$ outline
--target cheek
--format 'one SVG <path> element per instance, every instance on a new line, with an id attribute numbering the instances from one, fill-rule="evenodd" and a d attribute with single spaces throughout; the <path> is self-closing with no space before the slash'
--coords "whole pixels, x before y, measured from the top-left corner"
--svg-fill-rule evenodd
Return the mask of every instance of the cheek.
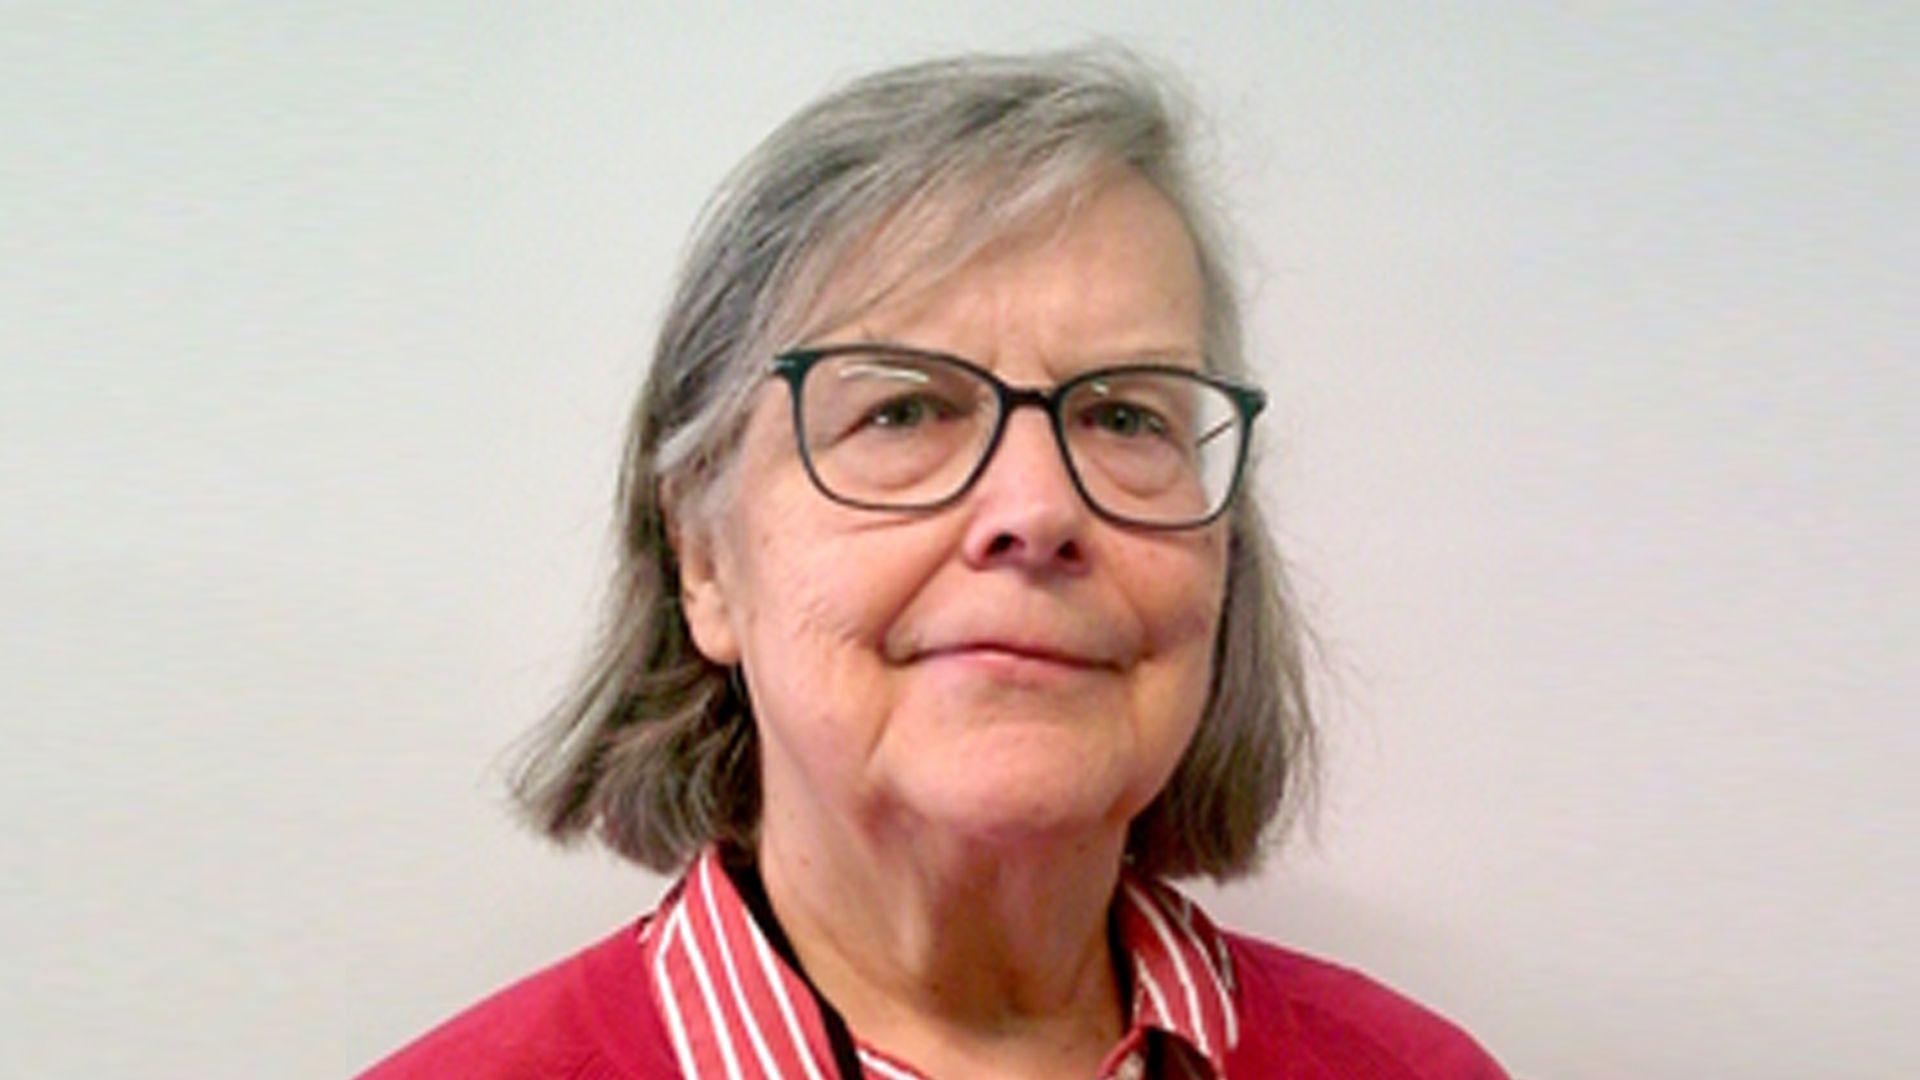
<path id="1" fill-rule="evenodd" d="M 808 486 L 796 492 L 785 484 L 769 488 L 739 539 L 739 571 L 751 601 L 741 613 L 749 666 L 788 691 L 816 698 L 839 693 L 873 696 L 873 683 L 884 671 L 882 648 L 888 630 L 937 564 L 913 529 L 884 529 L 826 502 Z"/>
<path id="2" fill-rule="evenodd" d="M 869 594 L 837 551 L 843 546 L 805 524 L 806 516 L 777 505 L 758 524 L 750 538 L 743 574 L 753 599 L 746 617 L 750 635 L 757 639 L 768 660 L 777 658 L 781 644 L 823 639 L 857 639 L 861 634 Z"/>
<path id="3" fill-rule="evenodd" d="M 1136 686 L 1143 699 L 1136 699 L 1142 714 L 1161 718 L 1150 737 L 1169 742 L 1162 750 L 1176 756 L 1185 746 L 1204 709 L 1213 676 L 1214 657 L 1225 593 L 1224 547 L 1202 542 L 1193 546 L 1162 549 L 1133 568 L 1134 580 L 1150 586 L 1138 600 L 1147 634 L 1150 673 Z"/>
<path id="4" fill-rule="evenodd" d="M 766 530 L 753 540 L 752 592 L 756 601 L 743 619 L 746 675 L 764 737 L 765 766 L 781 775 L 767 780 L 781 791 L 797 782 L 821 791 L 853 791 L 866 783 L 867 764 L 889 731 L 889 718 L 900 708 L 903 688 L 883 652 L 889 631 L 925 581 L 928 562 L 920 546 L 895 535 L 883 536 L 834 520 L 834 511 L 804 506 L 785 516 L 771 515 Z"/>
<path id="5" fill-rule="evenodd" d="M 1225 546 L 1208 539 L 1197 539 L 1193 545 L 1154 550 L 1129 571 L 1132 580 L 1146 587 L 1140 601 L 1151 647 L 1156 653 L 1178 654 L 1196 651 L 1209 658 L 1217 631 L 1225 597 Z"/>

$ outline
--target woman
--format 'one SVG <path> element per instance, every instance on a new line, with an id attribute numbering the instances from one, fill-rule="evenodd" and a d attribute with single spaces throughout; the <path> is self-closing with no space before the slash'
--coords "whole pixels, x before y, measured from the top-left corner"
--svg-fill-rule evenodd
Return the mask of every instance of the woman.
<path id="1" fill-rule="evenodd" d="M 643 866 L 685 873 L 656 911 L 602 943 L 487 1000 L 382 1064 L 371 1075 L 810 1077 L 1500 1076 L 1497 1066 L 1456 1028 L 1358 975 L 1219 930 L 1162 880 L 1247 873 L 1266 830 L 1303 783 L 1312 741 L 1294 618 L 1243 472 L 1262 395 L 1244 382 L 1235 301 L 1162 93 L 1127 59 L 1072 54 L 930 63 L 875 75 L 808 107 L 758 148 L 711 207 L 683 272 L 634 421 L 622 486 L 623 548 L 615 618 L 583 689 L 530 744 L 517 792 L 539 826 L 558 839 L 590 832 Z"/>

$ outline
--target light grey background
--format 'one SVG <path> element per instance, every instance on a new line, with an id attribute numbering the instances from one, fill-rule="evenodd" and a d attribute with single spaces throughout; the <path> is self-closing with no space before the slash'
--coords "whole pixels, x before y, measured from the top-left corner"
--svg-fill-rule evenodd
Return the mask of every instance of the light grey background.
<path id="1" fill-rule="evenodd" d="M 621 420 L 689 223 L 720 175 L 797 103 L 870 67 L 963 48 L 1021 48 L 1112 36 L 1181 71 L 1215 124 L 1212 157 L 1243 239 L 1255 351 L 1277 403 L 1264 434 L 1263 485 L 1328 655 L 1319 667 L 1334 755 L 1322 827 L 1254 881 L 1205 897 L 1226 921 L 1365 968 L 1460 1020 L 1520 1074 L 1551 1077 L 1898 1077 L 1915 1067 L 1916 668 L 1914 7 L 1900 4 L 1208 5 L 1065 3 L 666 7 L 409 3 L 8 5 L 0 16 L 0 811 L 0 1072 L 10 1076 L 344 1076 L 508 978 L 580 946 L 647 907 L 661 883 L 592 853 L 553 853 L 508 824 L 497 779 L 501 751 L 559 692 L 594 623 Z"/>

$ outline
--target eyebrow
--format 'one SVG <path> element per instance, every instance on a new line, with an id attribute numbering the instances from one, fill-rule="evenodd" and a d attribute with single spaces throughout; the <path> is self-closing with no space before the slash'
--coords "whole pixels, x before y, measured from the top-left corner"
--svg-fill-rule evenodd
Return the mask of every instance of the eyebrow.
<path id="1" fill-rule="evenodd" d="M 1111 367 L 1160 363 L 1192 363 L 1197 370 L 1206 371 L 1206 352 L 1202 346 L 1181 344 L 1177 345 L 1152 345 L 1122 349 L 1085 362 L 1073 362 L 1065 372 L 1055 375 L 1060 380 L 1085 372 Z M 879 351 L 894 351 L 910 354 L 938 356 L 961 360 L 991 370 L 996 370 L 996 364 L 968 354 L 880 337 L 824 341 L 805 345 L 809 349 L 836 349 L 869 347 Z M 1041 366 L 1052 374 L 1059 357 L 1041 357 Z"/>

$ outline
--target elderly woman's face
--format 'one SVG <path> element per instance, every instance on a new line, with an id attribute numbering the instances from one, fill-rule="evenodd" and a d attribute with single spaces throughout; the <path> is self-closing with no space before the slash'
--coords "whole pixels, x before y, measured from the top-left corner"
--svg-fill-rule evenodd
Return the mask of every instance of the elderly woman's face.
<path id="1" fill-rule="evenodd" d="M 938 511 L 888 514 L 833 503 L 810 483 L 796 446 L 785 388 L 769 380 L 747 427 L 732 505 L 709 529 L 680 535 L 686 613 L 700 649 L 714 662 L 743 665 L 760 731 L 768 829 L 902 822 L 990 840 L 1120 829 L 1161 789 L 1190 739 L 1205 701 L 1224 585 L 1225 525 L 1154 534 L 1100 519 L 1076 493 L 1043 412 L 1017 409 L 987 470 L 961 500 Z M 1000 244 L 928 289 L 910 291 L 810 344 L 887 341 L 973 359 L 1013 386 L 1049 386 L 1085 369 L 1147 359 L 1200 367 L 1204 310 L 1193 243 L 1173 207 L 1145 181 L 1129 176 L 1099 187 L 1067 221 Z"/>

